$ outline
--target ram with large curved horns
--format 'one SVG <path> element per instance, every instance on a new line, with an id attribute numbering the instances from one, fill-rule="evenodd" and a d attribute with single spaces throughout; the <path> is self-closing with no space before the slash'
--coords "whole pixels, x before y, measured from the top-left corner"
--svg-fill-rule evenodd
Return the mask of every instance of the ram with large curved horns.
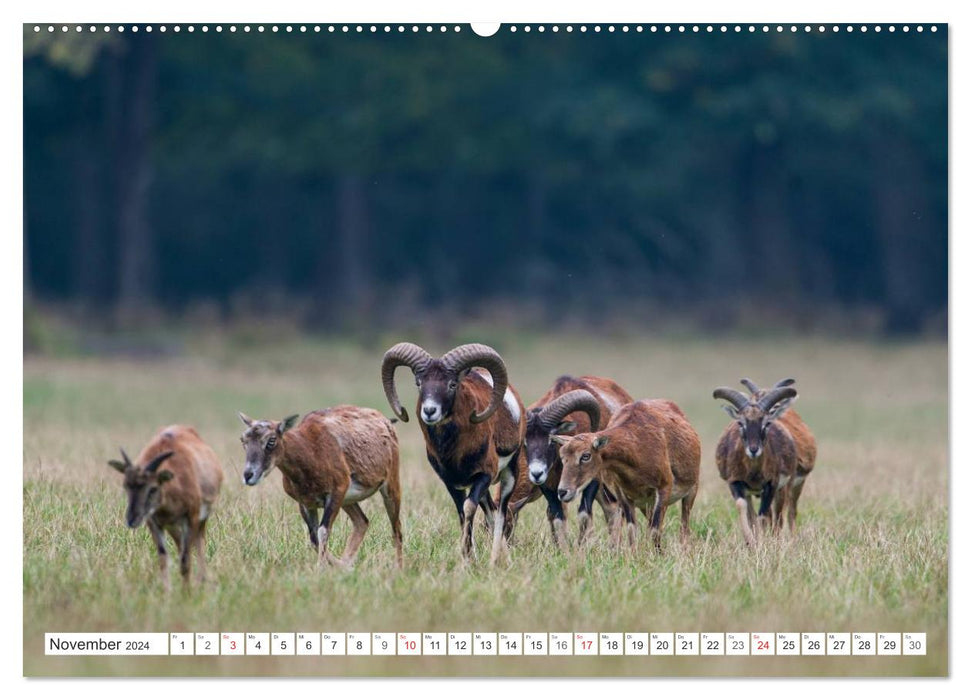
<path id="1" fill-rule="evenodd" d="M 513 496 L 511 509 L 514 518 L 525 504 L 543 496 L 547 503 L 547 514 L 554 542 L 562 550 L 566 545 L 566 513 L 557 493 L 563 466 L 553 436 L 595 432 L 608 423 L 614 414 L 624 405 L 633 401 L 631 395 L 611 379 L 597 376 L 576 376 L 564 375 L 557 378 L 552 387 L 527 409 L 525 446 L 529 483 L 520 485 Z M 599 502 L 611 532 L 620 525 L 621 515 L 629 524 L 632 514 L 622 512 L 616 496 L 594 479 L 584 490 L 579 504 L 579 525 L 577 544 L 582 545 L 591 528 L 593 500 Z"/>
<path id="2" fill-rule="evenodd" d="M 489 491 L 490 484 L 500 482 L 499 506 L 493 522 L 492 563 L 497 561 L 511 533 L 512 520 L 508 518 L 509 499 L 518 481 L 526 476 L 522 448 L 525 430 L 524 407 L 519 395 L 509 384 L 505 363 L 493 348 L 480 344 L 460 345 L 437 359 L 417 345 L 403 341 L 385 352 L 381 373 L 386 396 L 395 415 L 405 423 L 409 416 L 399 400 L 394 380 L 396 367 L 405 366 L 412 370 L 418 389 L 416 412 L 419 416 L 429 462 L 446 487 L 455 504 L 462 529 L 462 552 L 467 559 L 472 555 L 473 520 L 480 505 L 490 518 L 494 507 Z"/>

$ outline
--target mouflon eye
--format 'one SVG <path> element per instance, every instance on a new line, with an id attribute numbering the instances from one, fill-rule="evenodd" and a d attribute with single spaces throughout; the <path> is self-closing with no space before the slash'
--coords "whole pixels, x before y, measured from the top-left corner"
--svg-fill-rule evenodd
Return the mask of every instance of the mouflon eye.
<path id="1" fill-rule="evenodd" d="M 457 388 L 458 384 L 459 383 L 455 380 L 451 380 L 448 384 L 448 390 L 453 391 Z"/>
<path id="2" fill-rule="evenodd" d="M 591 458 L 591 454 L 589 453 L 584 453 L 581 457 L 580 461 L 583 462 L 589 462 Z"/>
<path id="3" fill-rule="evenodd" d="M 273 450 L 276 445 L 276 437 L 272 437 L 267 441 L 266 445 L 266 449 L 269 450 Z"/>

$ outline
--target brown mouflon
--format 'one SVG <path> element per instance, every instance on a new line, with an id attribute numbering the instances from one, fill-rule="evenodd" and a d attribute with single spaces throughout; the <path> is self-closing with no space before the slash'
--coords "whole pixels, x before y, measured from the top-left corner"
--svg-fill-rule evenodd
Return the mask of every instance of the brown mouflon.
<path id="1" fill-rule="evenodd" d="M 528 479 L 521 482 L 512 496 L 510 509 L 514 518 L 526 504 L 543 496 L 547 503 L 547 514 L 554 542 L 560 550 L 566 547 L 565 512 L 557 494 L 563 465 L 551 436 L 594 432 L 608 423 L 616 411 L 634 399 L 612 379 L 594 376 L 573 377 L 565 375 L 558 378 L 550 389 L 526 409 L 526 431 L 525 444 Z M 614 494 L 594 479 L 583 491 L 578 510 L 579 526 L 577 544 L 582 545 L 589 531 L 594 499 L 600 504 L 610 531 L 619 526 L 621 510 Z"/>
<path id="2" fill-rule="evenodd" d="M 508 514 L 510 498 L 518 482 L 526 478 L 524 453 L 521 448 L 525 429 L 524 407 L 519 395 L 509 383 L 506 367 L 500 355 L 493 348 L 479 344 L 460 345 L 437 359 L 416 344 L 404 342 L 391 347 L 385 354 L 381 370 L 382 383 L 391 408 L 400 420 L 408 422 L 408 414 L 399 401 L 394 381 L 395 368 L 406 365 L 413 372 L 418 389 L 416 412 L 419 416 L 428 460 L 453 499 L 462 529 L 462 553 L 467 560 L 472 554 L 473 521 L 478 508 L 482 506 L 487 521 L 495 510 L 491 562 L 495 563 L 506 547 L 514 521 Z M 490 484 L 500 482 L 498 510 L 489 493 Z M 486 369 L 486 375 L 472 368 Z"/>
<path id="3" fill-rule="evenodd" d="M 667 506 L 681 500 L 681 531 L 683 540 L 688 538 L 690 512 L 698 489 L 701 450 L 699 437 L 679 407 L 669 400 L 646 399 L 624 405 L 613 417 L 603 430 L 568 437 L 555 435 L 551 438 L 559 445 L 559 453 L 563 466 L 558 492 L 561 501 L 568 502 L 594 480 L 598 480 L 618 496 L 621 508 L 632 514 L 634 508 L 640 509 L 648 519 L 653 543 L 660 550 L 663 523 Z M 631 516 L 629 536 L 633 544 L 634 522 Z M 619 544 L 619 530 L 614 542 Z"/>
<path id="4" fill-rule="evenodd" d="M 192 427 L 173 425 L 160 430 L 143 449 L 133 463 L 122 449 L 122 461 L 110 460 L 107 464 L 124 475 L 124 486 L 128 499 L 125 521 L 129 528 L 136 528 L 144 523 L 149 530 L 158 552 L 161 580 L 165 589 L 169 589 L 168 568 L 168 553 L 165 537 L 166 532 L 175 540 L 180 558 L 180 571 L 184 582 L 188 583 L 190 568 L 190 551 L 195 548 L 198 565 L 198 578 L 203 581 L 206 575 L 205 540 L 206 527 L 221 487 L 223 472 L 217 456 Z"/>
<path id="5" fill-rule="evenodd" d="M 791 406 L 777 419 L 789 432 L 795 443 L 797 460 L 796 474 L 786 495 L 788 506 L 792 509 L 790 527 L 794 529 L 796 517 L 796 503 L 801 493 L 805 478 L 814 470 L 817 454 L 817 445 L 815 437 L 796 410 Z M 741 383 L 753 393 L 753 400 L 759 400 L 764 397 L 768 390 L 760 390 L 750 379 L 742 379 Z M 790 377 L 779 381 L 773 388 L 779 388 L 793 385 L 796 381 Z M 794 497 L 794 503 L 787 500 Z"/>
<path id="6" fill-rule="evenodd" d="M 754 493 L 760 495 L 759 522 L 770 521 L 776 529 L 781 529 L 784 513 L 791 532 L 795 529 L 798 502 L 806 477 L 814 468 L 816 456 L 816 439 L 791 405 L 798 395 L 792 379 L 782 379 L 771 389 L 761 390 L 748 378 L 740 381 L 751 392 L 751 396 L 727 387 L 716 388 L 713 397 L 729 402 L 723 406 L 735 422 L 724 429 L 716 449 L 716 462 L 721 478 L 727 482 L 738 509 L 744 539 L 749 546 L 755 543 L 755 512 L 750 499 Z"/>
<path id="7" fill-rule="evenodd" d="M 274 468 L 280 468 L 285 493 L 296 501 L 308 529 L 311 545 L 318 554 L 318 564 L 352 565 L 370 523 L 359 503 L 377 492 L 381 494 L 391 525 L 397 564 L 400 568 L 403 562 L 400 511 L 399 451 L 397 437 L 390 420 L 376 410 L 346 405 L 310 412 L 297 424 L 298 415 L 289 416 L 281 421 L 255 420 L 240 412 L 239 416 L 246 427 L 241 438 L 246 457 L 243 479 L 246 485 L 255 486 Z M 338 513 L 342 508 L 352 521 L 353 529 L 340 560 L 328 551 L 328 540 Z M 323 514 L 318 521 L 319 508 Z"/>

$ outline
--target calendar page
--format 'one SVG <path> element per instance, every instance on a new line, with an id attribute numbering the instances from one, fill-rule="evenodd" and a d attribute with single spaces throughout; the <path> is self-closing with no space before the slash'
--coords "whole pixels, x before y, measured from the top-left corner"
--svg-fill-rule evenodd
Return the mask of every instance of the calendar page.
<path id="1" fill-rule="evenodd" d="M 56 23 L 42 17 L 23 26 L 23 672 L 24 676 L 867 677 L 947 676 L 949 667 L 948 200 L 948 24 L 912 23 Z"/>

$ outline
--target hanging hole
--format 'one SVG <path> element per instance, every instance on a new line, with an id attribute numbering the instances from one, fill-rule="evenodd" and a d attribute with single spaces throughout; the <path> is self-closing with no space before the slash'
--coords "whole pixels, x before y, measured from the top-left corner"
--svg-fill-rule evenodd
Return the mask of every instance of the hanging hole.
<path id="1" fill-rule="evenodd" d="M 481 37 L 490 37 L 496 34 L 500 28 L 500 23 L 471 23 L 472 32 Z"/>

